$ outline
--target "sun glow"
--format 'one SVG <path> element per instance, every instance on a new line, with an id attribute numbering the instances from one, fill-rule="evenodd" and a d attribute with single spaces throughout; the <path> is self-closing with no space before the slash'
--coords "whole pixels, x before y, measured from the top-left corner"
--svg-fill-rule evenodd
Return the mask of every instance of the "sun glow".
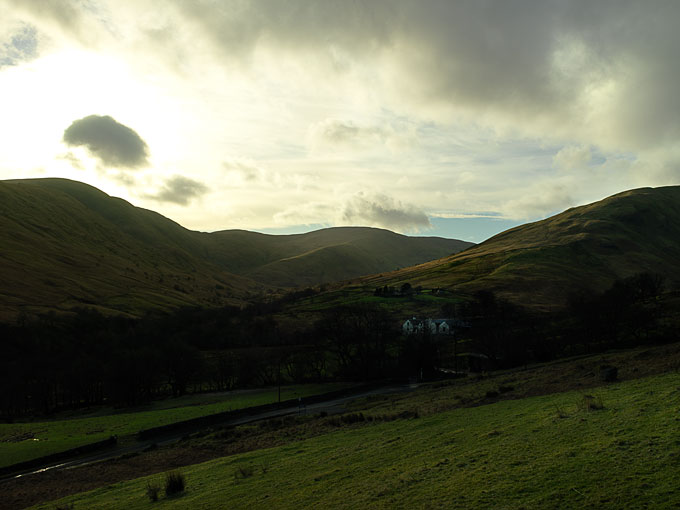
<path id="1" fill-rule="evenodd" d="M 0 135 L 5 142 L 0 158 L 0 177 L 15 177 L 18 171 L 27 177 L 56 175 L 88 182 L 109 192 L 117 189 L 119 197 L 128 193 L 111 181 L 112 173 L 115 181 L 116 172 L 102 167 L 84 151 L 67 147 L 62 143 L 61 134 L 73 121 L 92 114 L 109 115 L 123 123 L 133 125 L 150 146 L 152 165 L 161 165 L 175 159 L 181 148 L 178 126 L 182 125 L 183 112 L 160 86 L 133 74 L 133 70 L 121 60 L 114 57 L 76 49 L 72 49 L 48 55 L 36 60 L 4 71 L 0 92 L 0 109 L 5 117 L 13 121 L 0 123 Z"/>

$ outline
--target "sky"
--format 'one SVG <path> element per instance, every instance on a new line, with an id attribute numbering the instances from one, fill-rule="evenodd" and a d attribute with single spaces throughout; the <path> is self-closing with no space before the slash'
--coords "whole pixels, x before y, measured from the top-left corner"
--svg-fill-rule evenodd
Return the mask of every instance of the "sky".
<path id="1" fill-rule="evenodd" d="M 441 236 L 479 242 L 500 231 L 632 188 L 680 184 L 680 1 L 577 0 L 0 0 L 0 179 L 62 177 L 85 182 L 139 206 L 157 211 L 192 230 L 211 231 L 236 228 L 271 233 L 295 233 L 342 225 L 376 226 L 411 235 Z"/>

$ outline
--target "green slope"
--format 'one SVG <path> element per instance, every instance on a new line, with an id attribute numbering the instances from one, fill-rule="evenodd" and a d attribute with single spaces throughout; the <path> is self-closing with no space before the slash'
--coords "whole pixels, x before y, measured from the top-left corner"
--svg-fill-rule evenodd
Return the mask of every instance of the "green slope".
<path id="1" fill-rule="evenodd" d="M 469 294 L 482 289 L 490 289 L 510 300 L 539 308 L 547 308 L 564 304 L 569 293 L 578 290 L 603 291 L 617 279 L 647 271 L 664 275 L 670 287 L 680 283 L 680 186 L 631 190 L 589 205 L 573 208 L 545 220 L 513 228 L 461 253 L 383 276 L 364 279 L 362 283 L 369 289 L 382 285 L 396 285 L 405 281 L 426 287 L 441 287 L 460 294 Z"/>
<path id="2" fill-rule="evenodd" d="M 243 303 L 267 288 L 307 286 L 389 270 L 441 257 L 468 247 L 472 243 L 438 238 L 410 238 L 379 229 L 357 228 L 329 229 L 295 236 L 274 236 L 242 231 L 207 233 L 191 231 L 152 211 L 135 207 L 123 200 L 112 197 L 86 184 L 63 179 L 0 180 L 0 279 L 0 320 L 14 317 L 22 311 L 32 313 L 52 310 L 63 311 L 78 306 L 94 306 L 104 311 L 137 314 L 153 309 L 168 309 L 186 305 L 210 307 Z"/>
<path id="3" fill-rule="evenodd" d="M 193 508 L 200 509 L 236 508 L 454 508 L 459 509 L 482 508 L 535 509 L 588 508 L 606 509 L 639 508 L 665 509 L 680 506 L 680 494 L 677 488 L 678 457 L 677 410 L 680 405 L 679 374 L 671 373 L 597 388 L 590 399 L 581 392 L 558 393 L 436 413 L 425 417 L 380 422 L 339 431 L 269 449 L 253 451 L 183 468 L 187 491 L 152 503 L 146 495 L 147 484 L 163 484 L 163 474 L 118 483 L 35 507 L 47 509 L 62 507 L 101 509 Z"/>

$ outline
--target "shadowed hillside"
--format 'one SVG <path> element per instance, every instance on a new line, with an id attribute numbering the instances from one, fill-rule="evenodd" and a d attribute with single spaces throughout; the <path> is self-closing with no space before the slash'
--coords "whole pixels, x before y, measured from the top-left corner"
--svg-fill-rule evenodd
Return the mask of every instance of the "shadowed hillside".
<path id="1" fill-rule="evenodd" d="M 184 306 L 216 306 L 244 303 L 268 289 L 312 285 L 390 270 L 444 256 L 467 248 L 472 243 L 438 238 L 412 238 L 377 229 L 361 228 L 338 228 L 291 236 L 274 236 L 242 231 L 207 233 L 191 231 L 152 211 L 135 207 L 122 199 L 114 198 L 86 184 L 62 179 L 0 180 L 0 277 L 3 283 L 0 289 L 0 318 L 10 318 L 23 310 L 30 313 L 86 306 L 103 310 L 136 314 L 153 309 L 168 309 Z"/>
<path id="2" fill-rule="evenodd" d="M 680 186 L 630 190 L 589 205 L 573 208 L 548 219 L 510 229 L 462 253 L 379 277 L 366 278 L 362 282 L 370 288 L 407 282 L 429 288 L 440 287 L 462 294 L 469 294 L 482 289 L 493 290 L 499 295 L 517 303 L 544 309 L 564 305 L 571 291 L 603 291 L 615 281 L 644 271 L 664 275 L 669 285 L 680 283 Z"/>
<path id="3" fill-rule="evenodd" d="M 154 212 L 137 208 L 120 199 L 112 198 L 97 189 L 80 183 L 57 179 L 0 182 L 0 238 L 3 249 L 0 253 L 0 276 L 3 282 L 0 292 L 1 308 L 7 315 L 21 311 L 34 312 L 69 309 L 78 306 L 90 306 L 104 310 L 134 313 L 150 309 L 167 309 L 187 305 L 216 305 L 239 302 L 255 285 L 202 260 L 195 255 L 205 249 L 204 234 L 192 232 Z"/>
<path id="4" fill-rule="evenodd" d="M 439 258 L 444 254 L 456 253 L 474 245 L 468 242 L 434 237 L 426 238 L 405 236 L 381 229 L 360 227 L 339 227 L 320 230 L 305 234 L 282 236 L 275 236 L 236 230 L 217 232 L 213 234 L 219 243 L 215 250 L 220 252 L 216 259 L 221 265 L 236 273 L 245 275 L 257 281 L 285 287 L 296 286 L 306 286 L 342 280 L 358 276 L 393 270 Z"/>

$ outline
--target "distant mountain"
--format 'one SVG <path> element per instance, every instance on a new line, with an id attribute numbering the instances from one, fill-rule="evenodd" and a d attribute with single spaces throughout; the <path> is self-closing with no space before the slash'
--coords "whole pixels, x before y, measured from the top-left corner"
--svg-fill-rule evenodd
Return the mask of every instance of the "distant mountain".
<path id="1" fill-rule="evenodd" d="M 276 236 L 236 230 L 208 233 L 191 231 L 155 212 L 135 207 L 121 199 L 112 197 L 89 185 L 64 179 L 0 180 L 0 319 L 11 318 L 23 310 L 29 313 L 66 310 L 79 306 L 94 307 L 106 312 L 137 314 L 154 309 L 169 309 L 187 305 L 212 307 L 245 302 L 270 289 L 312 285 L 395 269 L 441 257 L 469 247 L 472 243 L 438 238 L 413 238 L 378 229 L 364 228 L 333 228 L 300 235 Z"/>
<path id="2" fill-rule="evenodd" d="M 642 272 L 650 272 L 663 275 L 671 287 L 680 283 L 680 186 L 669 187 L 637 189 L 621 193 L 589 205 L 573 208 L 550 218 L 511 229 L 461 253 L 379 277 L 364 278 L 362 283 L 370 288 L 385 285 L 396 285 L 405 282 L 429 288 L 440 287 L 461 294 L 469 294 L 482 289 L 493 290 L 499 295 L 517 303 L 543 309 L 564 305 L 571 291 L 603 291 L 616 280 Z"/>
<path id="3" fill-rule="evenodd" d="M 336 227 L 298 235 L 274 236 L 239 230 L 223 231 L 212 234 L 217 242 L 213 260 L 229 270 L 248 277 L 256 281 L 284 287 L 299 286 L 308 286 L 352 278 L 359 276 L 394 270 L 461 251 L 474 245 L 468 242 L 434 237 L 409 237 L 381 229 L 361 227 Z"/>

